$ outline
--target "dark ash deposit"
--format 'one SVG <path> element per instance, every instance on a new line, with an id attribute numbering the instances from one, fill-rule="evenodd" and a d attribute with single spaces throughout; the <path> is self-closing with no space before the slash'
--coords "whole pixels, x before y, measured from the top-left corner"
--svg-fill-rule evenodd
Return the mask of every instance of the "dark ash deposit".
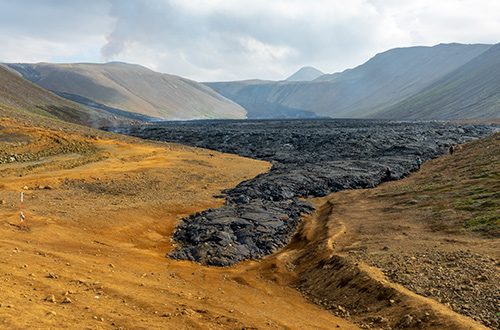
<path id="1" fill-rule="evenodd" d="M 418 170 L 417 156 L 424 161 L 445 155 L 449 146 L 463 143 L 489 134 L 494 130 L 491 126 L 444 123 L 440 122 L 398 122 L 367 120 L 272 120 L 164 122 L 138 126 L 107 128 L 126 134 L 152 140 L 174 142 L 269 161 L 274 165 L 269 173 L 262 174 L 223 192 L 226 199 L 226 206 L 218 209 L 209 209 L 182 219 L 173 237 L 180 245 L 169 257 L 196 261 L 205 264 L 221 266 L 231 265 L 250 258 L 257 259 L 276 251 L 288 242 L 296 229 L 302 214 L 310 212 L 314 209 L 310 203 L 296 200 L 300 198 L 324 196 L 336 191 L 374 187 L 384 181 L 386 168 L 391 167 L 391 180 L 396 180 Z"/>

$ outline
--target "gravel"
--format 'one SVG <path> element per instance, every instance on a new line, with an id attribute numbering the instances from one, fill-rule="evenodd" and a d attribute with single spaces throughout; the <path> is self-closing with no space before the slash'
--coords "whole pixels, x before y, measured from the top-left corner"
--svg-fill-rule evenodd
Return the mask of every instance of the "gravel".
<path id="1" fill-rule="evenodd" d="M 357 254 L 354 259 L 362 261 L 372 266 L 382 269 L 385 275 L 392 281 L 402 285 L 417 294 L 431 298 L 446 305 L 454 311 L 467 316 L 493 329 L 500 329 L 500 261 L 466 250 L 447 252 L 427 249 L 423 251 L 410 254 L 405 253 L 389 254 L 382 259 L 372 255 Z"/>

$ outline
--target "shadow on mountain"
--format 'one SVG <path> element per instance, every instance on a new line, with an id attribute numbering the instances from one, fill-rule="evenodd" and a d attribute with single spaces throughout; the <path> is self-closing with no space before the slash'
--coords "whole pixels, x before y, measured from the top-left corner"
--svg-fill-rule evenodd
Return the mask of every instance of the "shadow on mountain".
<path id="1" fill-rule="evenodd" d="M 69 100 L 91 108 L 102 110 L 110 114 L 134 120 L 145 122 L 152 122 L 160 120 L 154 117 L 149 116 L 122 110 L 104 105 L 105 104 L 98 103 L 88 98 L 78 95 L 53 91 L 51 92 L 59 96 Z"/>

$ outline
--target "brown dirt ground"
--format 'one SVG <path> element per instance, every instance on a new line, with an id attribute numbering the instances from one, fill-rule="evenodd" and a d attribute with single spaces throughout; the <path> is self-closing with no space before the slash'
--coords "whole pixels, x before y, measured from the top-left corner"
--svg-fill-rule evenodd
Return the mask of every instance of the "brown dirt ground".
<path id="1" fill-rule="evenodd" d="M 261 268 L 261 262 L 246 262 L 231 268 L 204 267 L 190 262 L 170 260 L 164 257 L 173 247 L 170 237 L 175 225 L 180 218 L 201 210 L 222 205 L 225 200 L 212 197 L 222 190 L 268 170 L 271 164 L 204 150 L 162 143 L 146 143 L 131 139 L 85 136 L 31 126 L 6 118 L 0 118 L 0 158 L 9 159 L 14 156 L 21 160 L 0 164 L 0 329 L 42 328 L 47 329 L 73 328 L 84 329 L 329 329 L 338 325 L 343 329 L 357 329 L 355 325 L 310 302 L 283 282 L 272 281 Z M 29 230 L 20 230 L 20 192 L 24 192 L 24 212 Z"/>
<path id="2" fill-rule="evenodd" d="M 387 212 L 388 203 L 383 191 L 406 181 L 387 183 L 376 189 L 342 192 L 312 201 L 319 209 L 304 220 L 290 244 L 279 252 L 260 261 L 248 261 L 229 268 L 205 267 L 191 262 L 166 259 L 165 254 L 173 249 L 171 234 L 180 218 L 201 210 L 222 205 L 223 199 L 213 198 L 222 190 L 268 170 L 271 164 L 216 152 L 162 143 L 148 143 L 134 139 L 95 134 L 81 135 L 30 126 L 10 119 L 0 118 L 0 159 L 19 158 L 19 161 L 0 163 L 0 298 L 0 328 L 11 329 L 41 328 L 116 329 L 396 329 L 485 329 L 480 323 L 453 312 L 449 306 L 413 292 L 387 278 L 381 270 L 388 260 L 382 258 L 377 265 L 374 257 L 397 255 L 429 248 L 445 251 L 461 249 L 463 244 L 479 253 L 498 258 L 498 241 L 470 235 L 457 240 L 453 234 L 430 231 L 428 226 L 416 220 L 412 209 Z M 24 212 L 29 230 L 20 230 L 20 192 L 24 192 Z M 421 175 L 432 165 L 424 164 Z"/>

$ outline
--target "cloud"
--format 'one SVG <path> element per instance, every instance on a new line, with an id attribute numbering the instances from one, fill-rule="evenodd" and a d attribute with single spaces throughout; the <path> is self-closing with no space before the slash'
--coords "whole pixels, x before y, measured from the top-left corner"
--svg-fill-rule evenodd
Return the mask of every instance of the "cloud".
<path id="1" fill-rule="evenodd" d="M 494 18 L 500 9 L 500 2 L 492 0 L 481 1 L 469 0 L 442 0 L 438 1 L 432 0 L 406 1 L 382 0 L 371 0 L 382 12 L 384 16 L 393 20 L 395 27 L 411 36 L 418 36 L 419 40 L 411 40 L 414 44 L 420 42 L 426 44 L 453 42 L 470 43 L 497 43 L 500 39 L 497 34 L 500 30 L 500 20 Z"/>
<path id="2" fill-rule="evenodd" d="M 19 1 L 3 1 L 0 13 L 0 28 L 2 32 L 9 33 L 14 37 L 19 34 L 46 39 L 66 41 L 88 35 L 98 34 L 104 29 L 108 29 L 108 22 L 107 11 L 109 11 L 109 6 L 106 1 L 92 0 L 81 1 L 73 0 L 66 1 L 62 0 L 46 0 L 42 1 L 32 0 L 21 0 Z"/>
<path id="3" fill-rule="evenodd" d="M 0 12 L 0 44 L 7 45 L 0 53 L 1 60 L 21 59 L 51 61 L 104 61 L 117 60 L 141 64 L 158 71 L 182 76 L 200 81 L 231 80 L 257 78 L 281 80 L 303 66 L 312 66 L 329 73 L 344 70 L 361 64 L 377 53 L 391 48 L 452 42 L 473 43 L 497 43 L 500 32 L 500 21 L 496 18 L 500 8 L 499 1 L 453 0 L 408 0 L 352 0 L 348 2 L 337 0 L 210 0 L 86 0 L 19 0 L 5 3 Z"/>
<path id="4" fill-rule="evenodd" d="M 104 40 L 102 32 L 111 28 L 108 17 L 109 5 L 105 2 L 97 0 L 76 1 L 52 0 L 39 1 L 35 0 L 20 0 L 18 1 L 2 1 L 0 13 L 0 43 L 3 47 L 0 51 L 0 58 L 4 61 L 19 62 L 24 61 L 28 62 L 51 61 L 67 59 L 76 61 L 93 60 L 99 60 L 94 51 L 99 49 Z"/>
<path id="5" fill-rule="evenodd" d="M 364 45 L 376 43 L 377 36 L 378 12 L 373 5 L 363 0 L 352 0 L 347 8 L 343 2 L 335 1 L 309 1 L 306 6 L 303 1 L 226 1 L 214 2 L 211 6 L 195 1 L 154 1 L 128 2 L 126 6 L 120 1 L 114 0 L 110 14 L 116 21 L 115 28 L 107 35 L 108 43 L 102 47 L 102 58 L 129 57 L 132 53 L 137 54 L 132 48 L 152 48 L 156 50 L 156 55 L 145 50 L 150 62 L 155 62 L 152 57 L 158 57 L 157 67 L 168 72 L 175 72 L 177 68 L 191 66 L 192 71 L 208 72 L 217 67 L 227 67 L 225 77 L 271 78 L 279 75 L 285 77 L 303 65 L 314 65 L 314 62 L 324 65 L 329 61 L 347 65 L 343 54 L 359 52 Z M 162 62 L 161 59 L 169 59 L 171 62 Z"/>

